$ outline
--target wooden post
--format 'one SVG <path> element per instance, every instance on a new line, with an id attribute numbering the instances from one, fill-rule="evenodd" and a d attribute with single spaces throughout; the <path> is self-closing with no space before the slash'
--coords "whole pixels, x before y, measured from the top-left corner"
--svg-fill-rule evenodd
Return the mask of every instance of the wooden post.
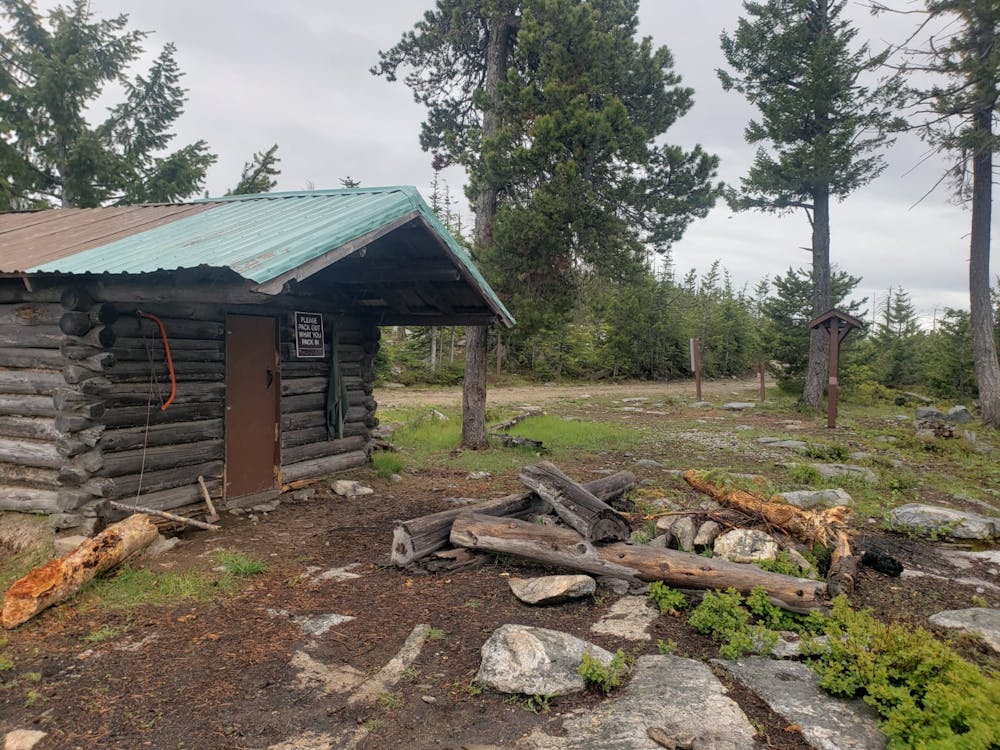
<path id="1" fill-rule="evenodd" d="M 836 428 L 838 408 L 839 382 L 839 354 L 840 332 L 840 321 L 835 318 L 827 322 L 830 337 L 829 352 L 828 410 L 827 419 L 827 428 Z"/>
<path id="2" fill-rule="evenodd" d="M 765 373 L 764 362 L 760 361 L 758 364 L 759 386 L 759 399 L 762 403 L 766 400 L 765 385 Z"/>
<path id="3" fill-rule="evenodd" d="M 502 343 L 502 336 L 499 330 L 497 332 L 496 360 L 496 377 L 498 383 L 501 375 Z"/>
<path id="4" fill-rule="evenodd" d="M 697 401 L 702 401 L 702 378 L 701 369 L 700 342 L 698 338 L 692 338 L 690 341 L 691 367 L 695 374 L 696 396 Z"/>

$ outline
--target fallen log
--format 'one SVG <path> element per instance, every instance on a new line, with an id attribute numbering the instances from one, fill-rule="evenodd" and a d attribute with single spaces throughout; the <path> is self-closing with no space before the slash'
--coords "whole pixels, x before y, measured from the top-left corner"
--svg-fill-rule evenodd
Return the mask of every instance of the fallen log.
<path id="1" fill-rule="evenodd" d="M 402 567 L 431 554 L 447 544 L 453 521 L 462 513 L 471 511 L 490 516 L 524 517 L 544 510 L 547 504 L 532 492 L 521 492 L 498 499 L 485 501 L 462 508 L 451 509 L 397 523 L 394 529 L 390 561 L 395 565 Z M 622 494 L 636 485 L 635 476 L 630 472 L 620 472 L 583 484 L 590 493 L 603 500 L 609 500 Z"/>
<path id="2" fill-rule="evenodd" d="M 831 557 L 831 562 L 827 577 L 828 589 L 830 597 L 842 594 L 849 595 L 853 593 L 859 566 L 862 560 L 862 556 L 853 553 L 848 535 L 845 531 L 841 530 L 837 534 Z"/>
<path id="3" fill-rule="evenodd" d="M 542 498 L 550 503 L 558 516 L 587 540 L 593 543 L 629 540 L 632 528 L 624 517 L 585 488 L 571 479 L 550 461 L 522 467 L 519 477 L 520 481 Z"/>
<path id="4" fill-rule="evenodd" d="M 819 511 L 806 511 L 786 503 L 765 500 L 747 491 L 724 487 L 707 479 L 705 473 L 694 470 L 684 472 L 683 477 L 690 486 L 724 505 L 764 519 L 770 524 L 779 528 L 800 540 L 811 544 L 816 543 L 828 546 L 835 540 L 838 532 L 843 529 L 851 510 L 843 505 Z"/>
<path id="5" fill-rule="evenodd" d="M 823 607 L 827 589 L 826 583 L 763 571 L 754 565 L 740 564 L 653 546 L 615 543 L 598 547 L 589 543 L 575 531 L 561 527 L 534 524 L 512 518 L 501 518 L 466 512 L 454 520 L 450 537 L 453 544 L 471 549 L 510 554 L 551 565 L 638 582 L 662 581 L 677 588 L 708 590 L 734 589 L 747 595 L 756 587 L 763 587 L 771 601 L 777 606 L 794 612 L 805 612 Z"/>
<path id="6" fill-rule="evenodd" d="M 147 515 L 136 514 L 106 528 L 103 532 L 81 544 L 77 549 L 62 558 L 53 560 L 31 571 L 24 577 L 14 582 L 5 594 L 0 623 L 4 628 L 11 629 L 25 622 L 48 607 L 68 599 L 86 583 L 97 575 L 118 565 L 156 539 L 158 531 Z"/>
<path id="7" fill-rule="evenodd" d="M 110 501 L 109 506 L 117 510 L 134 512 L 137 511 L 142 513 L 156 516 L 167 520 L 205 530 L 218 531 L 221 527 L 212 523 L 206 523 L 187 517 L 152 508 L 136 505 Z M 207 492 L 204 483 L 204 478 L 199 476 L 201 487 Z"/>

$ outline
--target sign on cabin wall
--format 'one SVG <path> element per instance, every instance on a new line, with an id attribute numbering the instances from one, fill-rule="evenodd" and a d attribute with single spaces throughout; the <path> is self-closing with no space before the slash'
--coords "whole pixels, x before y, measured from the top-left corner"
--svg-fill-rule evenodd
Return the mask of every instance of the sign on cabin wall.
<path id="1" fill-rule="evenodd" d="M 325 354 L 325 340 L 323 326 L 323 317 L 321 313 L 309 313 L 295 311 L 294 316 L 295 341 L 296 347 L 296 356 L 300 358 L 323 358 Z"/>

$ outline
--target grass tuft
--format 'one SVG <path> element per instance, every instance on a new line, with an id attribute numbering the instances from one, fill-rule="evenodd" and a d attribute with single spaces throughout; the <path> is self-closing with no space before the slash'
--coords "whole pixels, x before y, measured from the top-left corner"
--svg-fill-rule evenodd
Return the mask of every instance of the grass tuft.
<path id="1" fill-rule="evenodd" d="M 217 552 L 215 558 L 218 564 L 222 566 L 227 574 L 242 578 L 251 577 L 265 573 L 268 569 L 268 565 L 264 562 L 239 552 L 228 550 Z"/>

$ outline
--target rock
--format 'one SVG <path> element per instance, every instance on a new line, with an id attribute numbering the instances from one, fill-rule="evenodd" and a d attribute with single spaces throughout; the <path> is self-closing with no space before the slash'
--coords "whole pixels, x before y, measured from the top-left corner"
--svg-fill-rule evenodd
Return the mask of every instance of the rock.
<path id="1" fill-rule="evenodd" d="M 850 495 L 841 488 L 814 491 L 809 490 L 782 492 L 778 496 L 787 503 L 799 508 L 806 510 L 817 508 L 829 508 L 837 506 L 850 506 L 853 501 Z"/>
<path id="2" fill-rule="evenodd" d="M 729 402 L 722 405 L 721 408 L 728 411 L 742 411 L 754 408 L 756 404 L 752 402 Z"/>
<path id="3" fill-rule="evenodd" d="M 160 533 L 155 540 L 142 552 L 144 556 L 154 558 L 163 555 L 181 544 L 180 538 L 174 537 L 165 537 Z"/>
<path id="4" fill-rule="evenodd" d="M 72 552 L 89 538 L 83 535 L 73 535 L 71 536 L 57 537 L 53 543 L 53 551 L 54 557 L 60 558 Z"/>
<path id="5" fill-rule="evenodd" d="M 449 417 L 436 409 L 431 409 L 428 414 L 433 420 L 438 421 L 449 421 Z"/>
<path id="6" fill-rule="evenodd" d="M 289 665 L 297 671 L 295 684 L 299 689 L 313 691 L 319 688 L 324 695 L 349 692 L 362 683 L 366 678 L 365 673 L 348 665 L 327 665 L 312 657 L 302 650 L 294 652 Z"/>
<path id="7" fill-rule="evenodd" d="M 701 409 L 712 408 L 713 404 L 711 402 L 703 401 L 697 401 L 690 404 L 689 405 L 690 408 Z"/>
<path id="8" fill-rule="evenodd" d="M 640 459 L 635 462 L 635 466 L 643 467 L 664 468 L 663 464 L 655 460 L 649 459 Z"/>
<path id="9" fill-rule="evenodd" d="M 695 548 L 712 546 L 716 538 L 720 535 L 722 528 L 720 524 L 714 521 L 707 521 L 701 525 L 693 541 L 693 545 Z"/>
<path id="10" fill-rule="evenodd" d="M 677 549 L 689 552 L 694 550 L 694 540 L 697 533 L 697 527 L 691 516 L 679 516 L 669 528 L 669 534 L 672 538 Z"/>
<path id="11" fill-rule="evenodd" d="M 914 503 L 910 503 L 893 509 L 890 516 L 892 523 L 896 526 L 918 532 L 960 539 L 986 539 L 1000 535 L 1000 518 L 983 516 L 978 514 L 941 507 Z"/>
<path id="12" fill-rule="evenodd" d="M 814 463 L 809 465 L 821 474 L 821 476 L 829 478 L 843 477 L 844 476 L 857 478 L 869 483 L 876 483 L 879 479 L 872 470 L 861 466 L 846 464 L 830 464 Z"/>
<path id="13" fill-rule="evenodd" d="M 706 663 L 681 657 L 656 655 L 639 657 L 629 682 L 618 695 L 590 710 L 564 720 L 565 744 L 558 746 L 570 750 L 629 750 L 662 749 L 662 745 L 650 739 L 651 735 L 681 739 L 693 750 L 751 750 L 754 746 L 754 729 L 737 704 L 726 695 L 725 689 Z"/>
<path id="14" fill-rule="evenodd" d="M 980 607 L 957 610 L 947 610 L 934 615 L 929 618 L 929 622 L 941 627 L 958 629 L 978 635 L 996 652 L 1000 653 L 1000 610 Z"/>
<path id="15" fill-rule="evenodd" d="M 299 502 L 305 502 L 313 499 L 316 493 L 315 488 L 303 488 L 292 493 L 292 500 Z"/>
<path id="16" fill-rule="evenodd" d="M 933 407 L 918 407 L 915 411 L 915 420 L 922 420 L 947 421 L 947 415 L 938 409 Z"/>
<path id="17" fill-rule="evenodd" d="M 967 443 L 978 453 L 982 455 L 990 455 L 995 451 L 991 445 L 979 441 L 976 433 L 971 430 L 963 430 L 962 436 Z"/>
<path id="18" fill-rule="evenodd" d="M 591 656 L 606 665 L 611 662 L 612 654 L 593 644 L 562 632 L 530 626 L 507 624 L 497 629 L 481 647 L 482 660 L 475 679 L 479 684 L 504 693 L 553 696 L 582 691 L 586 683 L 577 671 L 585 653 L 589 652 Z"/>
<path id="19" fill-rule="evenodd" d="M 478 471 L 469 473 L 466 477 L 467 480 L 481 480 L 488 479 L 492 478 L 492 474 L 487 471 Z"/>
<path id="20" fill-rule="evenodd" d="M 257 505 L 251 507 L 251 511 L 255 512 L 266 513 L 272 512 L 277 509 L 280 504 L 280 500 L 275 499 L 275 500 Z"/>
<path id="21" fill-rule="evenodd" d="M 329 631 L 333 626 L 354 620 L 354 616 L 343 615 L 334 613 L 324 614 L 302 615 L 292 617 L 292 619 L 307 635 L 318 636 L 322 635 Z"/>
<path id="22" fill-rule="evenodd" d="M 775 448 L 781 448 L 791 450 L 802 451 L 808 448 L 808 443 L 803 441 L 772 438 L 761 438 L 756 442 Z"/>
<path id="23" fill-rule="evenodd" d="M 42 731 L 17 729 L 6 733 L 3 750 L 31 750 L 48 734 Z"/>
<path id="24" fill-rule="evenodd" d="M 434 696 L 428 695 L 421 695 L 421 700 L 425 703 L 430 704 L 434 704 L 438 701 Z"/>
<path id="25" fill-rule="evenodd" d="M 617 578 L 610 576 L 600 576 L 597 580 L 600 587 L 618 596 L 623 596 L 629 592 L 630 585 L 628 581 L 623 579 Z"/>
<path id="26" fill-rule="evenodd" d="M 769 535 L 762 531 L 750 529 L 734 529 L 720 536 L 715 540 L 713 551 L 715 555 L 732 562 L 747 563 L 763 560 L 772 560 L 776 558 L 779 548 L 777 542 Z"/>
<path id="27" fill-rule="evenodd" d="M 389 476 L 390 483 L 398 483 L 403 481 L 403 476 L 394 473 Z"/>
<path id="28" fill-rule="evenodd" d="M 644 403 L 650 400 L 646 397 L 629 397 L 631 398 L 626 398 L 620 399 L 624 403 Z"/>
<path id="29" fill-rule="evenodd" d="M 878 750 L 887 746 L 887 740 L 878 728 L 876 712 L 861 700 L 846 701 L 834 698 L 820 691 L 817 675 L 801 663 L 751 657 L 733 661 L 713 660 L 766 702 L 770 708 L 790 723 L 798 724 L 808 744 L 819 750 Z"/>
<path id="30" fill-rule="evenodd" d="M 946 420 L 954 424 L 960 424 L 973 421 L 973 416 L 969 410 L 963 405 L 955 405 L 944 415 Z"/>
<path id="31" fill-rule="evenodd" d="M 655 609 L 649 606 L 649 599 L 645 596 L 624 596 L 613 604 L 606 615 L 591 627 L 591 632 L 623 639 L 635 641 L 650 640 L 648 629 L 649 625 L 658 618 L 659 614 Z"/>
<path id="32" fill-rule="evenodd" d="M 372 494 L 375 493 L 373 489 L 364 485 L 357 481 L 339 479 L 330 481 L 330 487 L 335 494 L 345 497 L 353 497 Z"/>
<path id="33" fill-rule="evenodd" d="M 554 604 L 580 598 L 594 594 L 596 590 L 596 581 L 588 575 L 554 575 L 529 579 L 519 578 L 509 578 L 508 583 L 512 592 L 521 601 L 527 604 Z"/>

